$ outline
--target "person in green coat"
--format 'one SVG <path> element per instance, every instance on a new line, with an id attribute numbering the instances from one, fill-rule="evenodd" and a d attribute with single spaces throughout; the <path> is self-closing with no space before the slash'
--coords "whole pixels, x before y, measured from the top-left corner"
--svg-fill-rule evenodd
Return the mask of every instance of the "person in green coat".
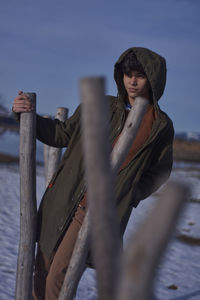
<path id="1" fill-rule="evenodd" d="M 166 80 L 166 63 L 164 58 L 151 50 L 139 47 L 134 47 L 127 50 L 120 56 L 114 67 L 114 77 L 118 90 L 117 96 L 106 96 L 110 106 L 111 139 L 113 147 L 122 130 L 130 108 L 132 107 L 137 96 L 145 97 L 149 100 L 149 104 L 133 144 L 117 175 L 115 186 L 117 209 L 121 236 L 123 236 L 133 207 L 137 207 L 140 201 L 146 198 L 158 189 L 169 177 L 172 167 L 172 148 L 174 133 L 172 121 L 159 107 L 158 102 L 164 91 Z M 84 175 L 80 117 L 81 113 L 81 105 L 79 105 L 73 115 L 64 122 L 43 118 L 37 114 L 37 138 L 44 143 L 54 147 L 67 147 L 59 166 L 44 194 L 38 212 L 38 228 L 37 232 L 38 250 L 35 267 L 33 299 L 57 299 L 60 291 L 78 233 L 84 218 L 87 207 L 86 190 Z M 13 109 L 19 120 L 20 112 L 32 111 L 31 101 L 20 91 L 18 95 L 14 100 Z"/>

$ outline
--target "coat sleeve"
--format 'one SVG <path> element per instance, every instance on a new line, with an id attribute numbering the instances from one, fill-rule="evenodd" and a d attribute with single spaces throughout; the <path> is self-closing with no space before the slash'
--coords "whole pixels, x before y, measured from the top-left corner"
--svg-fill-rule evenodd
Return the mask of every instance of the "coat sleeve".
<path id="1" fill-rule="evenodd" d="M 56 147 L 58 148 L 67 147 L 67 146 L 72 135 L 76 127 L 80 121 L 80 105 L 79 105 L 72 116 L 64 122 L 59 121 L 58 119 L 54 119 L 54 120 L 42 117 L 41 116 L 37 114 L 36 117 L 36 133 L 37 139 L 46 144 L 50 146 Z M 13 116 L 16 121 L 20 122 L 20 113 L 17 113 L 13 112 Z"/>
<path id="2" fill-rule="evenodd" d="M 78 107 L 72 116 L 64 122 L 62 122 L 57 119 L 54 120 L 42 117 L 38 115 L 36 120 L 37 120 L 36 124 L 37 124 L 36 130 L 37 138 L 38 139 L 42 142 L 50 146 L 61 148 L 59 147 L 65 147 L 67 146 L 72 135 L 75 129 L 75 128 L 80 120 L 80 106 L 78 106 Z"/>
<path id="3" fill-rule="evenodd" d="M 157 156 L 148 169 L 144 172 L 140 178 L 134 198 L 134 203 L 139 203 L 139 201 L 144 199 L 151 195 L 154 192 L 169 178 L 172 169 L 173 159 L 173 139 L 174 133 L 172 128 L 171 131 L 169 135 L 168 140 L 162 143 L 162 140 L 161 142 L 162 146 L 158 148 L 160 148 Z"/>

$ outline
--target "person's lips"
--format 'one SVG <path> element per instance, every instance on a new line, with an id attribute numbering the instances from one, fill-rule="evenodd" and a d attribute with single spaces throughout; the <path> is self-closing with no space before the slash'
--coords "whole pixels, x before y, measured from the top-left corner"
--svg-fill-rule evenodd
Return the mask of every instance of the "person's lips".
<path id="1" fill-rule="evenodd" d="M 127 89 L 131 92 L 137 92 L 137 89 L 131 88 Z"/>

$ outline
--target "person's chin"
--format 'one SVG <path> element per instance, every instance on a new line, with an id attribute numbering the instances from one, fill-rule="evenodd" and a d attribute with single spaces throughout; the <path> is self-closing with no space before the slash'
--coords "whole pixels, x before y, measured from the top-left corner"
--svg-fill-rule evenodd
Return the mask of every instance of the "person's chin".
<path id="1" fill-rule="evenodd" d="M 135 92 L 131 92 L 130 94 L 129 92 L 129 97 L 135 99 L 138 95 L 139 94 Z"/>

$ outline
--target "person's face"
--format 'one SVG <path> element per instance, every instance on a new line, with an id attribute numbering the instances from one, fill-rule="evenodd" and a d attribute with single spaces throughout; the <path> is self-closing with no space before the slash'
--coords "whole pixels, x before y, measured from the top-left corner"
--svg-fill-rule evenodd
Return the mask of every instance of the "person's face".
<path id="1" fill-rule="evenodd" d="M 138 96 L 144 97 L 149 99 L 149 95 L 150 87 L 147 77 L 141 73 L 137 71 L 132 71 L 130 75 L 124 74 L 123 76 L 123 80 L 124 86 L 126 90 L 128 95 L 128 99 L 131 105 L 132 104 L 133 105 L 135 98 Z"/>

